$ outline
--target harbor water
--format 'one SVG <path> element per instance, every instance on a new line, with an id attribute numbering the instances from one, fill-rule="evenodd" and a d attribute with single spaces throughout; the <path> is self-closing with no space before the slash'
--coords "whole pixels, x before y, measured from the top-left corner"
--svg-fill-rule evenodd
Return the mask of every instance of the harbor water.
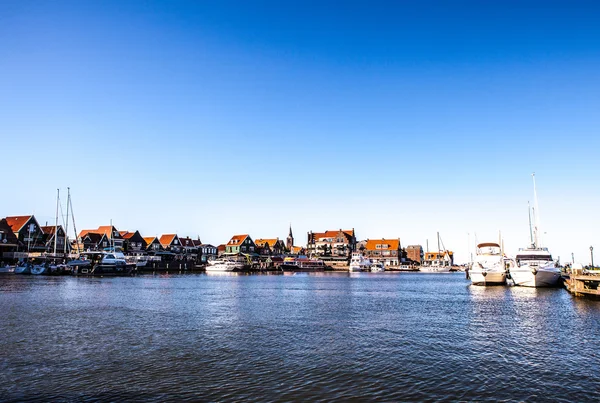
<path id="1" fill-rule="evenodd" d="M 326 273 L 297 275 L 148 275 L 125 278 L 88 278 L 0 275 L 0 401 L 389 401 L 600 401 L 600 301 L 572 297 L 566 290 L 471 286 L 462 273 L 436 274 L 402 273 Z"/>

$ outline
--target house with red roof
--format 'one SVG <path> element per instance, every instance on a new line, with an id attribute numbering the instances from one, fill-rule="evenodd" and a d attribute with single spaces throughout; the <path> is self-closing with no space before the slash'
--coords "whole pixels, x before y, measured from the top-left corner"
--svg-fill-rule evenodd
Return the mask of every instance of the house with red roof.
<path id="1" fill-rule="evenodd" d="M 256 253 L 256 245 L 248 234 L 244 234 L 240 235 L 234 235 L 229 241 L 226 245 L 225 253 L 229 254 L 233 254 L 246 253 L 244 254 Z"/>
<path id="2" fill-rule="evenodd" d="M 164 249 L 161 244 L 158 238 L 158 237 L 153 236 L 155 237 L 143 237 L 144 241 L 146 244 L 146 248 L 145 248 L 147 252 L 157 253 L 158 252 L 164 251 Z"/>
<path id="3" fill-rule="evenodd" d="M 17 237 L 12 230 L 12 229 L 5 218 L 0 220 L 0 259 L 7 258 L 13 258 L 13 252 L 15 252 L 19 246 L 19 241 Z"/>
<path id="4" fill-rule="evenodd" d="M 66 250 L 68 254 L 70 251 L 70 245 L 68 242 L 65 231 L 61 225 L 57 226 L 42 226 L 40 227 L 44 235 L 43 239 L 46 247 L 46 252 L 50 253 L 54 253 L 55 241 L 56 239 L 56 253 L 64 253 L 65 249 L 65 245 L 67 246 Z"/>
<path id="5" fill-rule="evenodd" d="M 341 256 L 349 257 L 352 252 L 356 250 L 356 238 L 354 230 L 341 230 L 330 230 L 320 233 L 311 231 L 308 233 L 307 250 L 308 253 L 314 256 Z"/>
<path id="6" fill-rule="evenodd" d="M 256 239 L 254 242 L 256 246 L 257 252 L 261 255 L 269 256 L 274 255 L 280 255 L 284 253 L 286 249 L 284 242 L 278 238 L 274 238 L 264 239 Z"/>
<path id="7" fill-rule="evenodd" d="M 105 248 L 112 247 L 119 248 L 123 249 L 124 242 L 123 238 L 118 230 L 114 226 L 110 225 L 108 226 L 101 226 L 96 229 L 83 230 L 79 233 L 78 238 L 82 241 L 88 234 L 92 234 L 103 235 L 106 239 L 106 244 L 104 240 L 98 245 L 96 245 L 97 249 L 88 249 L 91 250 L 99 250 Z M 98 236 L 92 236 L 93 239 L 96 240 Z M 85 250 L 88 250 L 87 246 Z"/>
<path id="8" fill-rule="evenodd" d="M 123 249 L 126 254 L 132 254 L 136 255 L 141 254 L 146 250 L 147 244 L 145 240 L 137 230 L 135 232 L 123 231 L 119 232 L 123 240 Z"/>
<path id="9" fill-rule="evenodd" d="M 173 253 L 181 253 L 183 250 L 179 238 L 176 234 L 163 234 L 159 239 L 160 244 L 165 251 L 169 251 Z"/>
<path id="10" fill-rule="evenodd" d="M 32 251 L 41 252 L 45 251 L 44 235 L 37 221 L 33 215 L 29 215 L 27 216 L 10 216 L 5 218 L 7 223 L 26 251 Z"/>
<path id="11" fill-rule="evenodd" d="M 386 266 L 399 266 L 401 262 L 402 252 L 400 241 L 399 237 L 398 239 L 367 239 L 364 248 L 363 253 L 373 261 L 382 263 Z"/>

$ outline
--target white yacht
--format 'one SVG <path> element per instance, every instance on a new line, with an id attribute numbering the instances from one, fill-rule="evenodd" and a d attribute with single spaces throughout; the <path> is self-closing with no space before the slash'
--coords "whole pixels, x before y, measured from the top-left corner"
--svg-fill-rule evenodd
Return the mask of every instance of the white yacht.
<path id="1" fill-rule="evenodd" d="M 519 286 L 534 287 L 546 287 L 558 285 L 561 275 L 560 269 L 557 268 L 548 249 L 541 246 L 539 222 L 539 210 L 537 200 L 537 195 L 535 181 L 535 174 L 533 174 L 534 196 L 534 201 L 535 205 L 534 212 L 534 219 L 535 225 L 532 226 L 531 211 L 528 207 L 530 232 L 530 247 L 526 248 L 521 248 L 516 256 L 516 265 L 510 269 L 510 275 L 515 285 Z"/>
<path id="2" fill-rule="evenodd" d="M 516 259 L 516 265 L 510 269 L 510 275 L 515 285 L 519 286 L 534 287 L 545 287 L 556 286 L 560 280 L 561 274 L 560 269 L 556 267 L 551 255 L 547 248 L 540 248 L 533 245 L 531 247 L 519 249 Z"/>
<path id="3" fill-rule="evenodd" d="M 218 259 L 209 261 L 205 269 L 208 272 L 226 272 L 239 271 L 243 269 L 244 265 L 243 263 L 229 258 Z"/>
<path id="4" fill-rule="evenodd" d="M 370 271 L 371 267 L 371 261 L 359 252 L 352 252 L 351 259 L 349 267 L 349 272 L 355 272 Z"/>
<path id="5" fill-rule="evenodd" d="M 385 270 L 384 264 L 381 262 L 373 262 L 371 265 L 370 271 L 373 272 L 384 272 Z"/>
<path id="6" fill-rule="evenodd" d="M 502 285 L 506 283 L 506 274 L 505 259 L 502 254 L 500 245 L 496 243 L 481 243 L 477 245 L 476 256 L 471 268 L 468 273 L 470 279 L 473 285 L 481 285 L 485 286 L 490 285 Z"/>

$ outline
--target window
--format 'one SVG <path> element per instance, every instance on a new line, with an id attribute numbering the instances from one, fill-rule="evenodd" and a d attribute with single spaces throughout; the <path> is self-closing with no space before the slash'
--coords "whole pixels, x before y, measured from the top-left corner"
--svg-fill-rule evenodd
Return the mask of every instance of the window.
<path id="1" fill-rule="evenodd" d="M 176 239 L 173 241 L 174 245 L 177 245 L 178 244 L 178 240 Z"/>

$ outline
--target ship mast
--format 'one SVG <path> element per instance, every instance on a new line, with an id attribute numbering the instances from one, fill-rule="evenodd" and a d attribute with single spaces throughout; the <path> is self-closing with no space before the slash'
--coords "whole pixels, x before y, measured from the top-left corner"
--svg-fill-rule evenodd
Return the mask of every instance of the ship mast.
<path id="1" fill-rule="evenodd" d="M 58 227 L 58 222 L 59 202 L 59 197 L 60 191 L 61 190 L 57 189 L 57 200 L 56 209 L 55 222 L 54 241 L 54 248 L 53 253 L 54 257 L 56 257 L 57 249 Z"/>
<path id="2" fill-rule="evenodd" d="M 542 246 L 540 230 L 539 208 L 537 194 L 535 178 L 535 173 L 532 173 L 533 184 L 534 190 L 534 229 L 535 227 L 534 234 L 535 248 L 541 248 Z"/>

